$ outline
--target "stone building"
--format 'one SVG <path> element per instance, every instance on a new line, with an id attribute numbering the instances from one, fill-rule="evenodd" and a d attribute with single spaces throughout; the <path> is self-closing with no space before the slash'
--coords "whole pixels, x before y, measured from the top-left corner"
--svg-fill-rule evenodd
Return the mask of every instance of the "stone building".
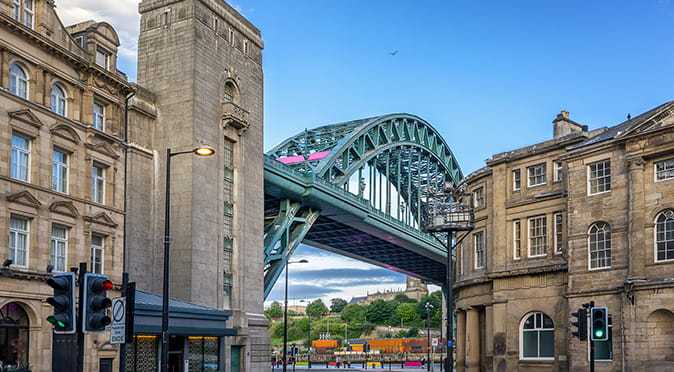
<path id="1" fill-rule="evenodd" d="M 585 370 L 588 365 L 588 344 L 571 336 L 571 314 L 584 303 L 594 301 L 597 306 L 607 306 L 610 314 L 609 342 L 597 342 L 597 371 L 647 371 L 674 370 L 674 103 L 669 102 L 612 127 L 592 130 L 570 119 L 568 112 L 562 111 L 553 122 L 553 139 L 534 145 L 492 156 L 485 167 L 469 175 L 466 180 L 476 215 L 476 227 L 462 242 L 457 251 L 456 314 L 458 370 L 539 371 Z"/>
<path id="2" fill-rule="evenodd" d="M 349 302 L 353 304 L 369 304 L 379 299 L 387 301 L 393 300 L 398 295 L 404 295 L 411 299 L 418 301 L 423 297 L 428 294 L 428 290 L 426 284 L 420 279 L 408 276 L 406 278 L 406 285 L 404 289 L 396 290 L 378 291 L 373 293 L 369 293 L 365 296 L 353 297 Z"/>
<path id="3" fill-rule="evenodd" d="M 123 263 L 124 151 L 124 119 L 125 97 L 133 90 L 123 73 L 117 71 L 116 58 L 119 42 L 116 32 L 109 24 L 90 21 L 65 28 L 55 13 L 53 1 L 41 0 L 0 1 L 0 177 L 0 229 L 5 236 L 0 251 L 0 348 L 0 365 L 30 365 L 33 371 L 52 371 L 52 326 L 45 320 L 54 310 L 44 301 L 53 293 L 45 281 L 51 272 L 64 272 L 84 261 L 89 270 L 107 275 L 116 283 L 120 283 Z M 104 370 L 116 363 L 117 351 L 109 342 L 109 333 L 86 335 L 85 370 Z"/>
<path id="4" fill-rule="evenodd" d="M 142 0 L 138 64 L 138 84 L 131 84 L 117 68 L 118 36 L 108 23 L 89 21 L 65 27 L 56 14 L 52 0 L 17 0 L 0 2 L 0 119 L 6 124 L 0 128 L 0 228 L 8 232 L 5 249 L 0 250 L 0 359 L 1 365 L 30 364 L 33 371 L 52 371 L 53 330 L 45 320 L 53 308 L 45 303 L 52 290 L 45 283 L 50 271 L 65 271 L 86 261 L 90 270 L 107 274 L 119 289 L 123 271 L 127 271 L 139 290 L 136 296 L 136 337 L 128 347 L 127 370 L 150 371 L 158 367 L 159 347 L 158 340 L 163 268 L 165 154 L 168 147 L 178 153 L 206 143 L 216 150 L 215 157 L 175 156 L 172 160 L 172 215 L 171 308 L 176 316 L 171 318 L 170 362 L 176 370 L 252 371 L 268 368 L 269 342 L 263 308 L 262 225 L 263 221 L 262 112 L 263 82 L 261 54 L 263 46 L 259 30 L 223 1 L 212 0 Z M 109 332 L 86 335 L 85 371 L 110 371 L 119 367 L 119 347 L 109 344 Z M 63 354 L 53 360 L 64 362 Z"/>
<path id="5" fill-rule="evenodd" d="M 215 362 L 228 371 L 268 369 L 270 345 L 263 308 L 263 98 L 262 41 L 260 31 L 225 2 L 218 0 L 142 0 L 139 5 L 141 19 L 138 53 L 138 91 L 130 106 L 128 218 L 126 263 L 131 278 L 142 291 L 158 293 L 162 292 L 166 157 L 166 150 L 188 153 L 171 157 L 171 226 L 170 297 L 202 308 L 189 321 L 189 329 L 177 327 L 170 341 L 170 364 L 180 368 L 182 363 L 188 363 L 190 371 L 211 368 Z M 130 350 L 128 361 L 141 359 L 150 363 L 157 358 L 159 330 L 156 321 L 138 340 L 137 354 Z M 215 156 L 203 158 L 188 152 L 203 143 L 215 148 Z M 208 322 L 214 313 L 228 319 L 227 326 L 214 327 Z M 145 370 L 140 363 L 134 370 Z"/>

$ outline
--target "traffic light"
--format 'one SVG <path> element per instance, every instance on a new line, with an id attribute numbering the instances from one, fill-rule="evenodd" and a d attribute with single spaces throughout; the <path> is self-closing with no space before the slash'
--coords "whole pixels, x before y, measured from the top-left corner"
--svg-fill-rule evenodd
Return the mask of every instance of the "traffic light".
<path id="1" fill-rule="evenodd" d="M 75 308 L 75 274 L 71 272 L 55 274 L 47 280 L 47 284 L 53 288 L 53 297 L 49 297 L 46 301 L 54 308 L 53 314 L 47 317 L 47 321 L 54 326 L 54 333 L 61 334 L 71 334 L 75 332 L 75 321 L 76 317 Z"/>
<path id="2" fill-rule="evenodd" d="M 608 309 L 605 307 L 595 307 L 591 309 L 591 341 L 604 341 L 608 340 Z"/>
<path id="3" fill-rule="evenodd" d="M 571 314 L 575 319 L 571 324 L 575 327 L 575 331 L 572 332 L 572 336 L 577 338 L 582 341 L 587 341 L 587 312 L 585 308 L 580 308 L 575 312 Z"/>
<path id="4" fill-rule="evenodd" d="M 107 314 L 107 310 L 112 304 L 111 299 L 107 298 L 107 291 L 113 288 L 112 282 L 104 275 L 89 273 L 84 274 L 83 321 L 82 327 L 85 332 L 92 332 L 103 331 L 105 327 L 111 323 L 111 319 Z"/>

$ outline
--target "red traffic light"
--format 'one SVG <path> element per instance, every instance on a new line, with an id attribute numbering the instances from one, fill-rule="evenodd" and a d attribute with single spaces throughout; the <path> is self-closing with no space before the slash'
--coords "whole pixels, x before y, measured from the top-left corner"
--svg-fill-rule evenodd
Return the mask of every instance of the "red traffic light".
<path id="1" fill-rule="evenodd" d="M 98 279 L 98 278 L 92 281 L 91 287 L 93 291 L 98 292 L 110 290 L 113 288 L 113 282 L 107 279 Z"/>

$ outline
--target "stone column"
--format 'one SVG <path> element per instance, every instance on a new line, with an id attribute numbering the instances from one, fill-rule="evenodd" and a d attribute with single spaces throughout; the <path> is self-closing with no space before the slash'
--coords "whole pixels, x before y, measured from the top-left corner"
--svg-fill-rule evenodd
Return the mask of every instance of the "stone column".
<path id="1" fill-rule="evenodd" d="M 479 312 L 474 308 L 467 310 L 466 319 L 466 372 L 480 372 L 480 339 L 479 316 Z"/>
<path id="2" fill-rule="evenodd" d="M 456 314 L 456 370 L 459 372 L 465 371 L 465 352 L 466 348 L 465 344 L 466 340 L 466 312 L 462 310 L 457 310 Z"/>

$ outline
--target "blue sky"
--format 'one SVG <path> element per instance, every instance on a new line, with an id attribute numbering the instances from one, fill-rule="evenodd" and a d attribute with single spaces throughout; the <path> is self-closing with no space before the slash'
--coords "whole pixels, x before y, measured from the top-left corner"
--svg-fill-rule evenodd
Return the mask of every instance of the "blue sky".
<path id="1" fill-rule="evenodd" d="M 670 0 L 614 1 L 568 1 L 330 0 L 236 0 L 233 5 L 261 29 L 265 43 L 264 58 L 265 82 L 265 148 L 269 148 L 293 133 L 316 125 L 393 112 L 409 112 L 423 117 L 438 129 L 455 153 L 465 173 L 478 169 L 489 155 L 550 138 L 552 132 L 551 121 L 562 108 L 570 111 L 572 119 L 594 128 L 619 123 L 629 113 L 635 115 L 674 97 L 674 2 Z M 122 56 L 122 68 L 135 77 L 135 39 L 137 32 L 136 0 L 122 0 L 108 4 L 99 0 L 59 0 L 59 10 L 72 19 L 91 17 L 110 20 L 120 31 L 125 48 Z M 402 278 L 393 274 L 391 283 L 382 279 L 380 286 L 343 284 L 341 292 L 319 293 L 305 286 L 313 282 L 305 277 L 290 280 L 299 296 L 310 295 L 317 297 L 349 296 L 377 288 L 401 286 Z M 378 277 L 380 269 L 303 247 L 298 254 L 314 258 L 328 268 L 370 268 L 371 273 L 359 272 L 359 278 Z M 388 53 L 397 50 L 395 57 Z"/>

